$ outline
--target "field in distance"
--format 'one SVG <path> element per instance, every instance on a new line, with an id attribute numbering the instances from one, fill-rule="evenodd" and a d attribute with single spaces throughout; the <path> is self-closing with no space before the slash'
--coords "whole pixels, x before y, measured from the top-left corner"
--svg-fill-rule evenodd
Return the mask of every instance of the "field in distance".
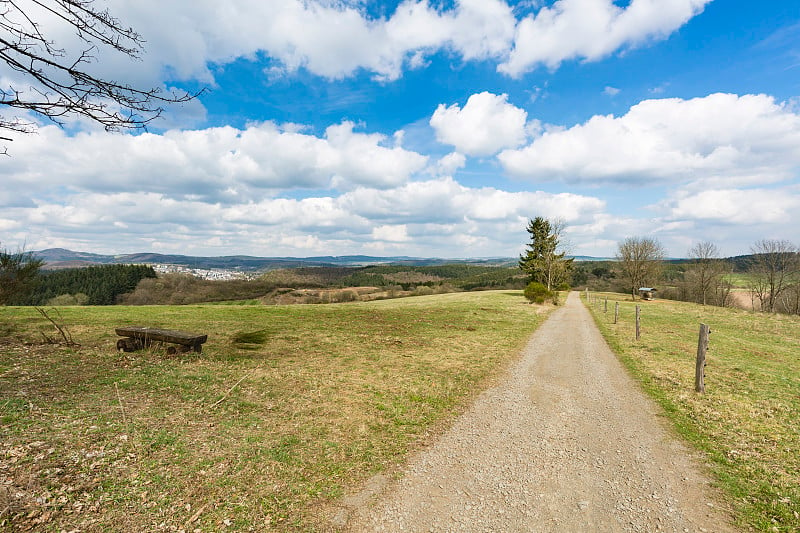
<path id="1" fill-rule="evenodd" d="M 590 293 L 590 308 L 608 342 L 649 393 L 659 402 L 681 435 L 705 453 L 716 482 L 725 492 L 739 524 L 752 531 L 800 531 L 800 367 L 800 317 L 762 313 L 663 300 L 632 303 L 629 297 L 612 293 Z M 711 330 L 705 377 L 706 394 L 694 393 L 695 362 L 700 322 L 709 325 Z M 641 339 L 635 341 L 635 307 L 638 303 L 641 310 Z M 614 307 L 620 303 L 620 319 L 614 324 Z"/>
<path id="2" fill-rule="evenodd" d="M 389 472 L 462 410 L 519 352 L 529 336 L 553 308 L 529 305 L 518 290 L 446 294 L 406 299 L 311 306 L 220 305 L 65 307 L 53 311 L 58 322 L 66 326 L 80 348 L 41 344 L 42 334 L 58 336 L 50 324 L 32 308 L 0 307 L 0 510 L 0 527 L 97 530 L 107 528 L 130 531 L 157 530 L 315 530 L 334 501 L 378 472 Z M 115 326 L 143 325 L 208 334 L 202 354 L 167 355 L 164 350 L 117 353 Z"/>

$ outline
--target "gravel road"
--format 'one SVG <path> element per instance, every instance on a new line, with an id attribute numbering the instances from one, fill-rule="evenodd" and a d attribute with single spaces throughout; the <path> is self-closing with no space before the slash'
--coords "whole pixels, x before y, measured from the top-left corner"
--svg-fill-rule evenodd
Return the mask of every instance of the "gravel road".
<path id="1" fill-rule="evenodd" d="M 725 511 L 717 504 L 708 481 L 700 471 L 696 457 L 666 429 L 656 406 L 642 394 L 610 351 L 576 293 L 570 293 L 565 305 L 553 313 L 532 337 L 519 360 L 499 385 L 483 393 L 469 410 L 436 443 L 413 458 L 397 481 L 377 476 L 359 493 L 344 499 L 333 528 L 357 532 L 366 531 L 459 532 L 698 531 L 721 532 L 735 531 Z"/>

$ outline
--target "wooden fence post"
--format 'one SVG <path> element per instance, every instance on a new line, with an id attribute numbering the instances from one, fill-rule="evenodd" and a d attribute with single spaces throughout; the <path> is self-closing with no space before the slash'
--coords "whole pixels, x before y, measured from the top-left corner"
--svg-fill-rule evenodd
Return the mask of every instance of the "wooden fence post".
<path id="1" fill-rule="evenodd" d="M 619 315 L 619 302 L 616 302 L 615 304 L 614 323 L 615 324 L 617 324 Z"/>
<path id="2" fill-rule="evenodd" d="M 701 323 L 700 325 L 696 363 L 695 388 L 696 392 L 703 393 L 705 392 L 704 379 L 704 370 L 706 363 L 706 353 L 708 348 L 710 331 L 709 326 Z"/>
<path id="3" fill-rule="evenodd" d="M 589 302 L 589 295 L 588 288 L 589 287 L 585 288 L 585 298 L 588 305 Z"/>
<path id="4" fill-rule="evenodd" d="M 635 312 L 636 310 L 635 323 L 635 332 L 636 330 L 635 336 L 636 340 L 640 340 L 640 306 L 636 304 Z"/>
<path id="5" fill-rule="evenodd" d="M 604 313 L 607 313 L 608 311 L 608 299 L 609 298 L 605 297 L 604 304 Z"/>

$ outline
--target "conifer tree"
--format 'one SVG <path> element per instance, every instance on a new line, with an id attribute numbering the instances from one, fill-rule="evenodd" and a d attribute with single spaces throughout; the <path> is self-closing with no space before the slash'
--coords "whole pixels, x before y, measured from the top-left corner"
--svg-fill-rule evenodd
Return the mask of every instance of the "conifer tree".
<path id="1" fill-rule="evenodd" d="M 26 295 L 35 281 L 44 262 L 36 257 L 30 252 L 19 251 L 13 252 L 0 248 L 0 305 L 5 305 L 11 303 L 18 298 Z"/>
<path id="2" fill-rule="evenodd" d="M 560 239 L 564 224 L 558 221 L 552 222 L 542 217 L 537 217 L 529 222 L 526 230 L 530 235 L 530 241 L 524 254 L 519 257 L 519 268 L 529 275 L 530 280 L 543 284 L 548 290 L 552 290 L 568 280 L 573 266 L 573 259 L 565 259 L 566 252 L 560 250 Z"/>

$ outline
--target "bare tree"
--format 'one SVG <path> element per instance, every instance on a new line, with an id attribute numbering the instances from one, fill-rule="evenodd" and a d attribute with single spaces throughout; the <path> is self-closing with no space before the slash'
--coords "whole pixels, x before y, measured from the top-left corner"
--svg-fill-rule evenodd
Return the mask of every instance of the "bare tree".
<path id="1" fill-rule="evenodd" d="M 145 40 L 133 29 L 125 26 L 108 12 L 94 7 L 94 0 L 29 0 L 24 3 L 18 0 L 0 0 L 0 60 L 25 80 L 20 86 L 0 87 L 0 105 L 29 111 L 61 125 L 65 117 L 72 115 L 83 116 L 104 126 L 109 131 L 143 129 L 150 122 L 161 115 L 165 104 L 188 101 L 198 95 L 179 92 L 164 93 L 160 88 L 141 89 L 121 82 L 104 79 L 90 73 L 87 66 L 96 61 L 96 53 L 102 48 L 110 49 L 134 59 L 139 59 Z M 47 36 L 38 17 L 51 19 L 71 28 L 84 45 L 78 50 L 65 50 Z M 35 131 L 35 124 L 17 116 L 0 116 L 0 129 L 8 132 L 29 133 Z M 7 141 L 13 140 L 7 132 L 1 139 Z"/>
<path id="2" fill-rule="evenodd" d="M 780 298 L 796 279 L 800 270 L 800 252 L 796 246 L 787 240 L 773 240 L 763 239 L 756 242 L 751 248 L 753 256 L 748 270 L 751 275 L 750 284 L 750 289 L 755 299 L 759 301 L 762 311 L 775 312 Z"/>
<path id="3" fill-rule="evenodd" d="M 778 303 L 779 307 L 778 308 L 780 312 L 788 314 L 800 315 L 800 279 L 796 279 L 781 295 Z"/>
<path id="4" fill-rule="evenodd" d="M 657 239 L 645 237 L 630 237 L 619 243 L 616 258 L 619 263 L 620 276 L 631 290 L 632 298 L 636 299 L 637 290 L 647 284 L 653 285 L 661 275 L 662 262 L 665 256 L 665 251 Z"/>
<path id="5" fill-rule="evenodd" d="M 714 243 L 706 241 L 697 243 L 689 250 L 689 257 L 692 261 L 686 272 L 686 279 L 690 292 L 695 295 L 699 304 L 706 305 L 709 297 L 716 295 L 721 284 L 722 278 L 726 271 L 725 265 L 720 258 L 719 250 Z"/>

